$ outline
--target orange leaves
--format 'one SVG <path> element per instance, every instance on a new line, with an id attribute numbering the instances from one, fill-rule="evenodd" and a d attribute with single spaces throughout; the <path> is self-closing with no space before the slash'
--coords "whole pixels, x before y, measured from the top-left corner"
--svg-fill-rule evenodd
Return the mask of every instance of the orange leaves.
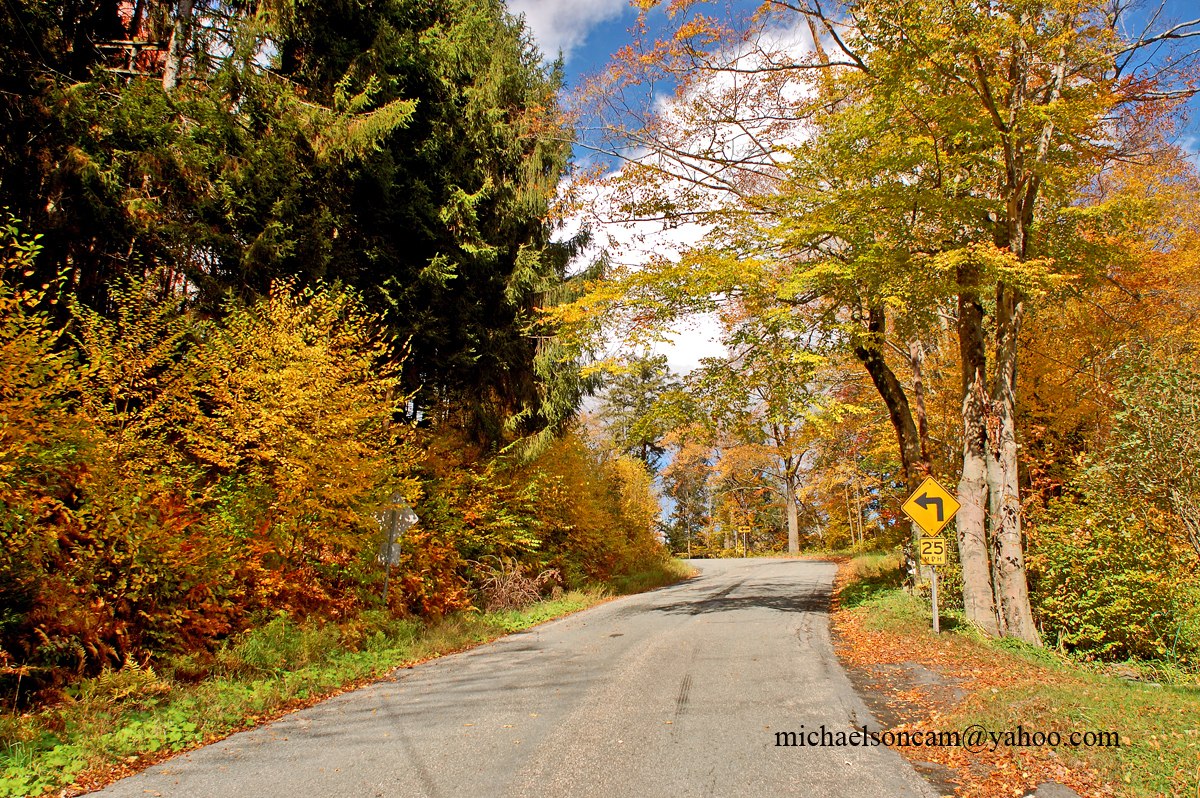
<path id="1" fill-rule="evenodd" d="M 471 597 L 465 573 L 466 563 L 450 528 L 434 523 L 422 523 L 410 530 L 402 543 L 400 564 L 397 568 L 398 588 L 394 595 L 398 605 L 407 611 L 427 617 L 439 617 L 471 606 Z"/>
<path id="2" fill-rule="evenodd" d="M 651 490 L 650 477 L 640 462 L 625 458 L 605 461 L 574 432 L 567 433 L 530 462 L 517 464 L 500 459 L 489 461 L 455 433 L 443 430 L 430 441 L 423 486 L 425 498 L 415 506 L 422 521 L 407 534 L 402 545 L 402 561 L 396 570 L 402 585 L 403 606 L 413 612 L 446 612 L 473 603 L 472 586 L 478 587 L 500 560 L 525 567 L 530 574 L 554 568 L 569 587 L 637 570 L 664 555 L 654 533 L 659 508 Z"/>
<path id="3" fill-rule="evenodd" d="M 628 461 L 605 462 L 574 435 L 556 443 L 539 459 L 521 465 L 495 460 L 462 439 L 420 442 L 399 411 L 407 400 L 396 389 L 399 364 L 391 342 L 357 296 L 341 288 L 277 284 L 269 296 L 249 305 L 231 301 L 218 319 L 198 319 L 181 297 L 151 279 L 110 288 L 115 310 L 110 316 L 74 307 L 81 363 L 56 353 L 60 330 L 19 285 L 32 250 L 17 240 L 0 244 L 0 386 L 0 596 L 9 618 L 0 630 L 0 676 L 22 674 L 22 691 L 52 690 L 83 675 L 180 651 L 210 650 L 254 620 L 279 613 L 344 620 L 374 603 L 383 571 L 375 558 L 380 534 L 372 513 L 382 494 L 402 493 L 415 503 L 422 520 L 402 538 L 390 596 L 394 610 L 437 616 L 471 607 L 473 558 L 511 556 L 539 569 L 552 564 L 575 584 L 634 569 L 663 552 L 653 536 L 657 510 L 648 475 Z M 424 444 L 429 448 L 424 487 L 414 477 Z"/>
<path id="4" fill-rule="evenodd" d="M 0 598 L 14 613 L 0 640 L 5 659 L 36 667 L 25 689 L 51 686 L 108 666 L 167 652 L 208 648 L 260 611 L 342 617 L 359 606 L 365 554 L 373 549 L 376 527 L 369 514 L 379 492 L 404 488 L 414 456 L 406 426 L 393 422 L 395 373 L 389 343 L 355 296 L 340 290 L 282 285 L 253 307 L 230 303 L 222 319 L 203 322 L 187 312 L 184 301 L 148 279 L 110 288 L 116 311 L 111 317 L 73 307 L 83 365 L 55 351 L 58 329 L 24 302 L 18 279 L 6 267 L 0 277 L 0 373 L 12 378 L 0 386 L 0 541 Z M 26 262 L 30 251 L 5 244 L 3 266 Z"/>
<path id="5" fill-rule="evenodd" d="M 849 668 L 851 677 L 886 730 L 918 733 L 958 731 L 965 735 L 966 730 L 999 694 L 1063 680 L 1056 671 L 979 646 L 957 634 L 934 635 L 922 624 L 900 626 L 892 616 L 883 628 L 871 623 L 871 611 L 889 616 L 889 608 L 860 607 L 835 611 L 832 620 L 838 655 Z M 1103 797 L 1114 793 L 1096 772 L 1045 747 L 1014 748 L 1001 745 L 971 752 L 961 747 L 896 747 L 897 751 L 915 762 L 932 762 L 947 768 L 956 794 L 968 798 L 993 798 L 1028 795 L 1041 783 L 1052 781 L 1069 786 L 1082 795 Z M 840 586 L 850 577 L 850 569 L 843 566 L 838 578 Z M 998 733 L 1007 721 L 996 721 Z"/>
<path id="6" fill-rule="evenodd" d="M 720 40 L 722 33 L 721 29 L 714 19 L 703 16 L 696 16 L 686 21 L 674 31 L 673 38 L 680 42 L 686 42 L 691 46 L 709 46 Z"/>

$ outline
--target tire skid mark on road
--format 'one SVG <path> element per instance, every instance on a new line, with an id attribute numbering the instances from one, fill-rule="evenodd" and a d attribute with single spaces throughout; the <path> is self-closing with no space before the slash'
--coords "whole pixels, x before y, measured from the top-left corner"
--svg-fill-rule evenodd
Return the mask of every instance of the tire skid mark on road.
<path id="1" fill-rule="evenodd" d="M 628 685 L 638 682 L 638 675 L 659 668 L 673 650 L 688 658 L 689 666 L 696 656 L 696 644 L 690 639 L 689 624 L 680 619 L 665 623 L 660 619 L 655 630 L 621 638 L 625 644 L 616 652 L 609 651 L 613 659 L 591 684 L 567 706 L 551 732 L 530 748 L 526 762 L 514 775 L 508 793 L 515 798 L 554 798 L 578 794 L 578 784 L 598 777 L 596 772 L 589 773 L 578 752 L 596 752 L 613 749 L 613 728 L 637 727 L 636 718 L 644 717 L 647 708 L 658 707 L 664 718 L 671 718 L 671 697 L 678 699 L 678 691 L 671 691 L 669 682 L 662 681 L 643 704 L 634 707 L 622 701 Z M 677 741 L 678 725 L 665 726 L 664 745 Z M 621 790 L 619 783 L 604 781 L 590 786 L 603 794 L 603 790 Z M 654 604 L 644 604 L 641 613 L 656 609 Z M 688 585 L 688 593 L 696 595 L 694 586 Z M 613 718 L 622 718 L 616 724 L 610 723 Z"/>
<path id="2" fill-rule="evenodd" d="M 681 716 L 687 709 L 692 682 L 692 676 L 689 672 L 683 678 L 676 698 L 675 715 L 677 717 Z"/>
<path id="3" fill-rule="evenodd" d="M 813 638 L 813 618 L 812 614 L 806 612 L 801 615 L 796 631 L 799 643 L 803 646 L 811 643 Z"/>

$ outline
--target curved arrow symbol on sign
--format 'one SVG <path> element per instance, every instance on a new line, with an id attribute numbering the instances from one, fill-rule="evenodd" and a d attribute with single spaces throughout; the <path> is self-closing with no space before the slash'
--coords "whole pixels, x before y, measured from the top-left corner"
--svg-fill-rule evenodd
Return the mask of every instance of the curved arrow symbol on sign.
<path id="1" fill-rule="evenodd" d="M 939 497 L 931 497 L 926 493 L 922 493 L 922 495 L 914 500 L 914 503 L 922 507 L 923 509 L 928 510 L 931 504 L 936 505 L 936 517 L 938 522 L 943 521 L 944 515 L 943 499 Z"/>

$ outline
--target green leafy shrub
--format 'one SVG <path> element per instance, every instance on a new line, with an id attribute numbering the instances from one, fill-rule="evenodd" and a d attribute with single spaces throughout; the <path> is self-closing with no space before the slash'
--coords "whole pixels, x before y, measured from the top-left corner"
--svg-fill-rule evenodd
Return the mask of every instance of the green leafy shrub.
<path id="1" fill-rule="evenodd" d="M 1130 658 L 1167 659 L 1194 665 L 1200 652 L 1200 635 L 1196 635 L 1200 605 L 1195 586 L 1198 575 L 1196 564 L 1170 526 L 1173 519 L 1149 506 L 1127 502 L 1104 484 L 1103 475 L 1093 472 L 1078 492 L 1053 501 L 1031 518 L 1029 567 L 1036 614 L 1047 642 L 1086 656 L 1109 660 Z"/>
<path id="2" fill-rule="evenodd" d="M 1196 556 L 1200 559 L 1200 356 L 1191 347 L 1139 345 L 1122 354 L 1115 396 L 1118 406 L 1103 454 L 1104 469 L 1113 476 L 1114 484 L 1133 500 L 1153 503 L 1172 515 Z"/>
<path id="3" fill-rule="evenodd" d="M 154 700 L 171 692 L 171 684 L 159 676 L 152 667 L 139 665 L 135 662 L 130 662 L 120 669 L 106 669 L 97 676 L 82 682 L 76 691 L 77 701 L 95 704 L 136 704 Z"/>
<path id="4" fill-rule="evenodd" d="M 341 633 L 342 645 L 350 649 L 376 652 L 410 645 L 417 639 L 422 630 L 422 624 L 411 618 L 398 618 L 383 610 L 368 610 L 351 620 L 341 624 Z"/>

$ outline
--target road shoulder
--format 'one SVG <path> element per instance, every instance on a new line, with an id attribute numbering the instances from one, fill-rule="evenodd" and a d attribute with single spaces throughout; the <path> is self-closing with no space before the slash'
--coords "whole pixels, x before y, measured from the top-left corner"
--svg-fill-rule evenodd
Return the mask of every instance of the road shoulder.
<path id="1" fill-rule="evenodd" d="M 892 746 L 945 795 L 976 796 L 1074 794 L 1089 796 L 1196 796 L 1200 765 L 1200 708 L 1195 687 L 1115 678 L 1051 652 L 984 639 L 951 614 L 943 614 L 943 634 L 932 634 L 928 606 L 871 573 L 862 573 L 854 561 L 844 561 L 839 572 L 831 620 L 835 649 L 854 686 L 885 729 L 917 735 L 965 730 L 973 724 L 1001 737 L 978 752 L 960 747 Z M 1004 734 L 1027 733 L 1116 732 L 1121 746 L 1023 745 Z"/>

